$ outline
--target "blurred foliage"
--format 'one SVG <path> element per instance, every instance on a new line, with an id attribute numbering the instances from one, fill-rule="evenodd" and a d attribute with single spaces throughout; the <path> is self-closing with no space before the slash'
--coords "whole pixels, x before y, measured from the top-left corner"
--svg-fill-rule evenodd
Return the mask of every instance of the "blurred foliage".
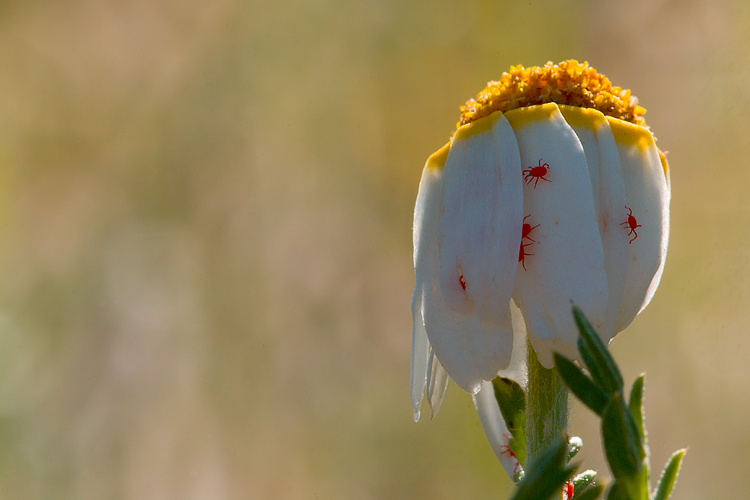
<path id="1" fill-rule="evenodd" d="M 45 0 L 0 3 L 0 423 L 0 496 L 14 499 L 285 498 L 482 498 L 512 491 L 486 442 L 468 396 L 452 386 L 436 420 L 414 425 L 408 398 L 412 211 L 421 169 L 426 157 L 445 143 L 458 118 L 458 107 L 511 64 L 531 65 L 571 58 L 588 61 L 615 82 L 638 95 L 672 168 L 672 239 L 663 283 L 652 304 L 612 346 L 627 379 L 644 366 L 649 369 L 650 430 L 662 440 L 650 443 L 653 459 L 661 464 L 675 447 L 688 443 L 692 454 L 682 473 L 678 498 L 732 498 L 749 487 L 743 463 L 732 458 L 750 453 L 750 434 L 743 422 L 750 409 L 750 342 L 746 326 L 750 317 L 750 208 L 747 204 L 750 98 L 747 94 L 750 8 L 740 0 L 636 2 L 624 7 L 598 2 L 254 1 Z M 573 434 L 582 435 L 588 454 L 598 436 L 583 410 L 574 414 Z M 601 469 L 602 458 L 583 456 L 588 466 Z"/>

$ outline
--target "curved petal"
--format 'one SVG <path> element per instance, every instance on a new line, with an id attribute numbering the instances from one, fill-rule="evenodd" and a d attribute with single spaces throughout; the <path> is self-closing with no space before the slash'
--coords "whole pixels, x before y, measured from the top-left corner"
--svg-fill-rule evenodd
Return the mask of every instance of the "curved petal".
<path id="1" fill-rule="evenodd" d="M 596 219 L 590 179 L 585 155 L 579 140 L 554 103 L 508 111 L 506 116 L 516 134 L 525 175 L 524 196 L 524 214 L 529 216 L 527 222 L 536 227 L 531 235 L 533 241 L 522 242 L 521 252 L 527 254 L 518 267 L 513 298 L 521 309 L 527 324 L 527 331 L 541 363 L 548 368 L 553 365 L 552 354 L 536 342 L 540 340 L 551 340 L 574 346 L 578 336 L 571 311 L 571 301 L 580 306 L 595 327 L 601 328 L 604 323 L 608 294 L 602 244 Z"/>
<path id="2" fill-rule="evenodd" d="M 629 238 L 621 225 L 620 215 L 626 200 L 618 150 L 609 123 L 599 110 L 567 106 L 560 106 L 561 111 L 568 124 L 573 128 L 583 147 L 590 176 L 596 217 L 604 252 L 604 262 L 608 286 L 608 304 L 602 326 L 598 332 L 604 343 L 608 342 L 613 335 L 614 326 L 624 289 L 627 264 L 626 259 Z"/>
<path id="3" fill-rule="evenodd" d="M 520 161 L 513 131 L 502 113 L 497 113 L 458 129 L 448 155 L 444 173 L 442 212 L 439 226 L 440 282 L 445 299 L 456 312 L 475 313 L 481 321 L 502 324 L 508 314 L 507 305 L 512 290 L 517 248 L 515 242 L 521 231 L 522 190 L 521 179 L 516 170 Z"/>
<path id="4" fill-rule="evenodd" d="M 479 392 L 473 395 L 473 401 L 487 438 L 494 452 L 510 477 L 513 480 L 519 469 L 519 463 L 517 459 L 511 452 L 509 445 L 511 435 L 497 402 L 491 381 L 483 381 Z M 512 379 L 525 388 L 527 383 L 526 356 L 526 334 L 525 323 L 519 309 L 511 300 L 510 309 L 514 333 L 514 341 L 511 359 L 508 368 L 499 372 L 497 376 Z"/>
<path id="5" fill-rule="evenodd" d="M 619 153 L 627 201 L 627 205 L 620 213 L 620 227 L 630 238 L 626 256 L 627 264 L 624 293 L 615 323 L 615 332 L 619 332 L 630 324 L 634 318 L 650 301 L 660 281 L 666 256 L 669 230 L 669 209 L 670 193 L 667 174 L 666 159 L 662 164 L 662 157 L 649 130 L 617 119 L 608 118 Z"/>
<path id="6" fill-rule="evenodd" d="M 422 301 L 423 299 L 421 290 L 415 290 L 412 300 L 413 328 L 411 357 L 410 366 L 410 390 L 411 400 L 414 410 L 414 418 L 415 422 L 419 420 L 420 416 L 420 409 L 426 383 L 428 372 L 428 355 L 430 347 L 429 342 L 424 326 L 422 316 Z"/>
<path id="7" fill-rule="evenodd" d="M 428 368 L 428 374 L 426 396 L 431 410 L 430 415 L 431 420 L 436 416 L 440 408 L 448 383 L 448 374 L 442 366 L 432 350 L 430 350 L 430 356 Z"/>
<path id="8" fill-rule="evenodd" d="M 473 397 L 474 405 L 487 438 L 493 451 L 510 478 L 514 479 L 516 472 L 518 472 L 520 465 L 519 461 L 510 449 L 509 442 L 511 436 L 501 412 L 495 396 L 493 386 L 491 382 L 485 381 L 481 384 L 481 388 Z"/>
<path id="9" fill-rule="evenodd" d="M 467 392 L 476 393 L 481 381 L 492 379 L 500 369 L 508 365 L 512 348 L 512 330 L 508 305 L 513 286 L 522 216 L 522 193 L 519 152 L 512 129 L 502 114 L 498 112 L 458 129 L 450 148 L 443 172 L 442 196 L 440 207 L 436 262 L 431 262 L 437 281 L 431 286 L 425 287 L 424 320 L 430 343 L 442 365 L 454 381 Z"/>
<path id="10" fill-rule="evenodd" d="M 527 337 L 526 324 L 521 311 L 511 298 L 509 306 L 510 310 L 513 330 L 513 346 L 511 359 L 507 368 L 498 372 L 498 376 L 514 380 L 525 388 L 527 384 L 528 371 L 526 367 L 527 351 Z"/>
<path id="11" fill-rule="evenodd" d="M 449 142 L 428 158 L 421 177 L 415 207 L 413 227 L 413 241 L 414 251 L 413 258 L 416 271 L 419 260 L 425 257 L 425 246 L 435 245 L 435 238 L 437 234 L 437 220 L 434 213 L 439 207 L 444 166 L 452 143 Z"/>
<path id="12" fill-rule="evenodd" d="M 414 224 L 413 231 L 415 278 L 415 288 L 412 299 L 413 331 L 410 370 L 410 390 L 415 422 L 420 418 L 420 408 L 428 375 L 428 359 L 430 347 L 423 319 L 424 288 L 429 284 L 432 278 L 429 273 L 436 272 L 435 251 L 437 243 L 437 218 L 442 180 L 442 171 L 449 148 L 447 144 L 429 158 L 424 168 L 415 205 Z"/>

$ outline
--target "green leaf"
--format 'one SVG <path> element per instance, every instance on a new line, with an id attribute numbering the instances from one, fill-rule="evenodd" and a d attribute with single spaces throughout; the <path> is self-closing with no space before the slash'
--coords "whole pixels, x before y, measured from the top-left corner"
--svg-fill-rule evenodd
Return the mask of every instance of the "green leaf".
<path id="1" fill-rule="evenodd" d="M 526 444 L 525 431 L 526 423 L 525 400 L 525 394 L 523 389 L 518 383 L 511 379 L 500 377 L 496 377 L 492 382 L 495 396 L 504 419 L 511 435 L 509 442 L 509 446 L 522 466 L 525 465 L 525 452 Z"/>
<path id="2" fill-rule="evenodd" d="M 603 484 L 595 484 L 591 486 L 580 491 L 576 489 L 572 500 L 594 500 L 598 498 L 601 494 L 604 488 Z"/>
<path id="3" fill-rule="evenodd" d="M 627 478 L 615 479 L 611 485 L 607 496 L 607 500 L 648 500 L 649 498 L 648 486 L 641 487 L 641 483 L 637 476 Z"/>
<path id="4" fill-rule="evenodd" d="M 589 378 L 584 374 L 582 370 L 571 361 L 558 353 L 553 353 L 555 365 L 563 381 L 574 394 L 587 406 L 598 415 L 602 415 L 609 399 L 607 394 Z"/>
<path id="5" fill-rule="evenodd" d="M 645 446 L 646 440 L 646 435 L 644 423 L 645 415 L 643 409 L 643 393 L 645 377 L 645 373 L 643 373 L 635 380 L 630 393 L 629 406 L 630 412 L 632 416 L 642 440 Z"/>
<path id="6" fill-rule="evenodd" d="M 644 402 L 644 388 L 645 374 L 641 374 L 633 384 L 627 406 L 624 397 L 622 376 L 614 360 L 581 310 L 574 306 L 573 313 L 581 335 L 577 343 L 582 358 L 591 375 L 591 379 L 577 366 L 563 357 L 555 354 L 555 362 L 562 379 L 575 395 L 602 417 L 602 439 L 606 457 L 611 470 L 615 477 L 607 492 L 607 500 L 668 500 L 677 478 L 685 450 L 676 451 L 666 465 L 653 498 L 650 494 L 650 466 L 646 441 Z M 579 492 L 574 483 L 574 500 L 594 500 L 602 490 L 602 485 L 594 485 Z M 601 393 L 606 400 L 602 408 Z"/>
<path id="7" fill-rule="evenodd" d="M 596 332 L 579 307 L 573 306 L 573 314 L 581 336 L 578 341 L 578 347 L 583 359 L 592 375 L 594 382 L 598 384 L 611 393 L 621 392 L 623 387 L 623 381 L 622 376 L 616 364 Z"/>
<path id="8" fill-rule="evenodd" d="M 615 480 L 610 486 L 607 496 L 607 500 L 633 500 L 628 493 L 626 486 L 621 481 Z"/>
<path id="9" fill-rule="evenodd" d="M 568 448 L 566 457 L 566 461 L 569 462 L 574 457 L 575 457 L 582 447 L 583 443 L 580 437 L 573 436 L 568 439 Z"/>
<path id="10" fill-rule="evenodd" d="M 686 449 L 682 449 L 675 452 L 668 461 L 663 471 L 655 493 L 654 500 L 668 500 L 678 477 L 682 459 L 686 452 Z"/>
<path id="11" fill-rule="evenodd" d="M 565 461 L 568 445 L 564 440 L 558 440 L 539 456 L 536 461 L 527 468 L 523 479 L 518 483 L 517 488 L 510 500 L 533 500 L 548 499 L 556 493 L 560 493 L 566 483 L 575 471 L 577 465 L 566 465 Z"/>
<path id="12" fill-rule="evenodd" d="M 574 492 L 574 497 L 576 497 L 575 492 L 584 490 L 587 487 L 593 483 L 597 475 L 597 471 L 591 470 L 587 470 L 573 478 Z"/>
<path id="13" fill-rule="evenodd" d="M 614 394 L 602 415 L 602 438 L 607 460 L 616 479 L 620 479 L 634 476 L 640 471 L 640 441 L 634 434 L 634 426 L 628 423 L 628 419 L 632 420 L 628 409 L 626 409 L 620 395 Z"/>
<path id="14" fill-rule="evenodd" d="M 650 500 L 650 466 L 648 458 L 641 461 L 641 466 L 638 475 L 633 478 L 629 478 L 625 481 L 628 486 L 631 497 L 637 500 Z"/>

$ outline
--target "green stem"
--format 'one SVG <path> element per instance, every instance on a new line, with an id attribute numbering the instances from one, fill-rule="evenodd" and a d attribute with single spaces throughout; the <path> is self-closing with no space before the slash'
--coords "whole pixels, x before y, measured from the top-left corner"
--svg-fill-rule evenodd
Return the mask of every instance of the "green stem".
<path id="1" fill-rule="evenodd" d="M 554 441 L 560 437 L 566 435 L 568 412 L 568 392 L 556 370 L 544 368 L 539 361 L 535 352 L 530 342 L 527 343 L 527 353 L 528 379 L 526 402 L 526 466 L 534 462 L 539 455 Z"/>

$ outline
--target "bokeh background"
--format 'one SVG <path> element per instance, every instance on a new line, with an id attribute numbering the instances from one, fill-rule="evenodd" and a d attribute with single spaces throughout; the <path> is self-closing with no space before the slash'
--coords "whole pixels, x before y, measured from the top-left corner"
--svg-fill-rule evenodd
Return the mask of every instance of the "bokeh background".
<path id="1" fill-rule="evenodd" d="M 647 370 L 647 416 L 654 467 L 660 468 L 674 449 L 690 446 L 674 499 L 747 498 L 750 390 L 750 93 L 750 6 L 743 0 L 640 0 L 628 3 L 571 1 L 217 0 L 209 2 L 165 0 L 13 0 L 0 3 L 0 497 L 18 499 L 405 499 L 505 498 L 512 488 L 486 442 L 469 396 L 451 384 L 439 416 L 414 423 L 408 393 L 412 287 L 411 230 L 413 205 L 424 159 L 445 143 L 458 118 L 458 107 L 513 64 L 537 65 L 569 58 L 583 59 L 638 96 L 672 168 L 672 238 L 665 275 L 654 301 L 612 345 L 628 381 Z M 596 424 L 585 407 L 573 407 L 573 432 L 584 437 L 585 466 L 603 469 Z"/>

